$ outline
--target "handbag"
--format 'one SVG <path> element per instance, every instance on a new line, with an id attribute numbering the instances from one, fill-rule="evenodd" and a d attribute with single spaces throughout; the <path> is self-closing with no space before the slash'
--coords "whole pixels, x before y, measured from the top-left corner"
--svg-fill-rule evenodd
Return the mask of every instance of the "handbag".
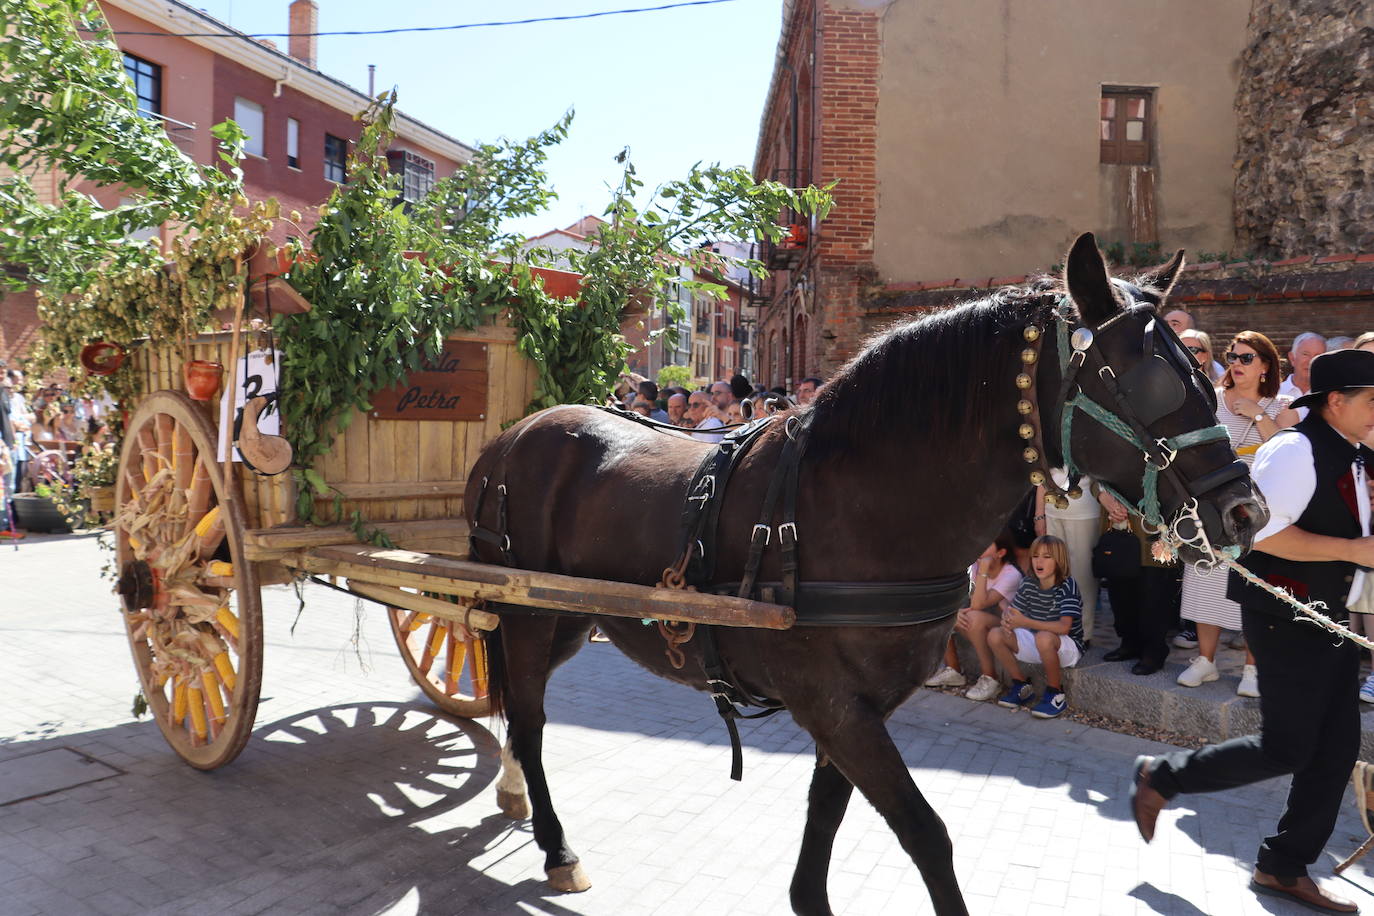
<path id="1" fill-rule="evenodd" d="M 1141 552 L 1140 543 L 1136 536 L 1130 529 L 1110 528 L 1102 533 L 1092 551 L 1092 571 L 1095 578 L 1102 579 L 1116 579 L 1137 577 L 1140 573 L 1141 565 Z"/>

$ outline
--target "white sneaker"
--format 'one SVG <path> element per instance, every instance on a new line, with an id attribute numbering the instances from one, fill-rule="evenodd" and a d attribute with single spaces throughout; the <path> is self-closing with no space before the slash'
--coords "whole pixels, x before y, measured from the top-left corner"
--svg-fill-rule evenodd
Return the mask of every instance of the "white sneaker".
<path id="1" fill-rule="evenodd" d="M 966 679 L 961 673 L 947 666 L 942 666 L 935 674 L 925 681 L 925 687 L 963 687 L 966 683 Z"/>
<path id="2" fill-rule="evenodd" d="M 1206 682 L 1216 681 L 1220 676 L 1214 662 L 1202 656 L 1196 656 L 1189 665 L 1178 677 L 1176 682 L 1182 686 L 1193 688 L 1197 687 Z"/>
<path id="3" fill-rule="evenodd" d="M 1001 685 L 997 678 L 986 675 L 981 675 L 974 685 L 967 690 L 964 695 L 970 700 L 982 702 L 992 699 L 1001 692 Z"/>
<path id="4" fill-rule="evenodd" d="M 1260 696 L 1257 678 L 1257 669 L 1255 665 L 1244 665 L 1242 677 L 1236 691 L 1237 696 L 1256 698 Z"/>

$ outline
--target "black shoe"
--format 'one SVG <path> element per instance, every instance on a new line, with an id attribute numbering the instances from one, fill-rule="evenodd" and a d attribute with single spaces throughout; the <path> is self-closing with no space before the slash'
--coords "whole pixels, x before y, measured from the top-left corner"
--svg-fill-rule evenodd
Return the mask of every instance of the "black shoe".
<path id="1" fill-rule="evenodd" d="M 1141 657 L 1140 651 L 1123 645 L 1106 653 L 1103 657 L 1104 661 L 1112 662 L 1133 660 Z"/>
<path id="2" fill-rule="evenodd" d="M 1142 659 L 1132 666 L 1131 673 L 1137 676 L 1147 676 L 1155 673 L 1162 669 L 1163 663 Z"/>

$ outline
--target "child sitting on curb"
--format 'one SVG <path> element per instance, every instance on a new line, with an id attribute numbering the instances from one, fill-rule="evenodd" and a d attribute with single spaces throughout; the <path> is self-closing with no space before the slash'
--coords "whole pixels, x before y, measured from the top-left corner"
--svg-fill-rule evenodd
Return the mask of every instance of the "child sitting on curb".
<path id="1" fill-rule="evenodd" d="M 969 569 L 972 588 L 968 606 L 959 610 L 955 624 L 955 631 L 969 641 L 976 653 L 980 664 L 980 677 L 965 693 L 966 698 L 980 702 L 992 699 L 1000 690 L 993 658 L 986 635 L 1000 624 L 1002 610 L 1016 590 L 1022 578 L 1021 571 L 1010 561 L 1014 555 L 1014 540 L 1010 531 L 1004 530 L 984 551 Z M 929 687 L 961 687 L 967 682 L 961 671 L 953 634 L 946 647 L 944 666 L 924 683 Z"/>
<path id="2" fill-rule="evenodd" d="M 1013 709 L 1031 705 L 1035 693 L 1016 662 L 1040 662 L 1044 667 L 1047 686 L 1044 696 L 1032 709 L 1032 715 L 1041 718 L 1055 718 L 1062 714 L 1067 705 L 1062 686 L 1062 669 L 1075 665 L 1081 656 L 1083 644 L 1082 601 L 1076 582 L 1070 575 L 1067 548 L 1063 541 L 1053 536 L 1041 536 L 1034 541 L 1030 549 L 1031 574 L 1023 578 L 1009 607 L 1003 614 L 1000 628 L 990 631 L 988 641 L 993 653 L 1013 679 L 1010 689 L 998 700 L 999 705 Z"/>

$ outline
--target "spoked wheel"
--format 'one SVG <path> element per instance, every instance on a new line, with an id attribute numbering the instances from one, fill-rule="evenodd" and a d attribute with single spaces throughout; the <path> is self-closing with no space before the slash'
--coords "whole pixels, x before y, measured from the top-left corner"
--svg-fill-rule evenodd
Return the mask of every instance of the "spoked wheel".
<path id="1" fill-rule="evenodd" d="M 260 692 L 263 641 L 260 593 L 255 569 L 242 555 L 245 522 L 240 503 L 229 498 L 217 458 L 216 430 L 195 403 L 180 393 L 160 390 L 145 399 L 129 423 L 119 465 L 114 524 L 123 614 L 144 697 L 164 736 L 177 754 L 195 768 L 211 770 L 230 762 L 243 749 L 252 731 Z"/>
<path id="2" fill-rule="evenodd" d="M 460 623 L 422 612 L 388 607 L 388 618 L 400 653 L 413 679 L 429 699 L 445 712 L 464 718 L 475 718 L 490 715 L 491 706 L 488 690 L 486 642 L 471 633 Z"/>

